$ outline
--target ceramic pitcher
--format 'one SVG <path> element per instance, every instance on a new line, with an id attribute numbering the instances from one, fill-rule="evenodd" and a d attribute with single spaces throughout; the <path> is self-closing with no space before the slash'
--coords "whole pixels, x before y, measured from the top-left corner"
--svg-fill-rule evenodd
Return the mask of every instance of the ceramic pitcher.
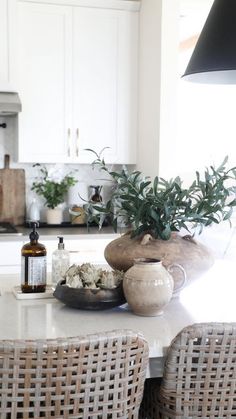
<path id="1" fill-rule="evenodd" d="M 134 265 L 128 269 L 124 276 L 123 285 L 124 292 L 126 299 L 132 310 L 135 314 L 145 316 L 156 316 L 162 314 L 164 308 L 172 298 L 174 287 L 174 281 L 169 271 L 173 269 L 173 267 L 179 268 L 183 274 L 183 282 L 175 291 L 175 292 L 184 286 L 186 279 L 186 275 L 182 266 L 177 264 L 172 264 L 166 269 L 163 265 L 161 260 L 145 258 L 134 259 Z"/>

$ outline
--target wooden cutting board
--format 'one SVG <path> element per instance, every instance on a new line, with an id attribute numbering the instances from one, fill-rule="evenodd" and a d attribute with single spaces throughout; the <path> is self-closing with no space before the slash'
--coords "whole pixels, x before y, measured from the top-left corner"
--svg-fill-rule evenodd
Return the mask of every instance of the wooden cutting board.
<path id="1" fill-rule="evenodd" d="M 24 169 L 10 169 L 10 156 L 5 154 L 4 159 L 4 168 L 0 170 L 0 222 L 9 222 L 15 225 L 20 225 L 24 224 L 25 220 L 25 173 Z"/>

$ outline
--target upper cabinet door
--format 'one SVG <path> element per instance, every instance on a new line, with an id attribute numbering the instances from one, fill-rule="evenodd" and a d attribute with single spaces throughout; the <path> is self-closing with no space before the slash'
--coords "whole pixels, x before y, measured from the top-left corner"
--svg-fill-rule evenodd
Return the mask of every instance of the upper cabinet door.
<path id="1" fill-rule="evenodd" d="M 42 3 L 33 3 L 29 1 L 19 0 L 19 35 L 18 39 L 20 92 L 22 103 L 22 111 L 19 117 L 19 162 L 41 162 L 90 163 L 92 159 L 91 153 L 84 150 L 90 148 L 98 152 L 107 147 L 104 157 L 107 163 L 136 163 L 137 115 L 137 81 L 138 13 L 127 10 L 119 10 L 91 7 L 68 6 Z"/>
<path id="2" fill-rule="evenodd" d="M 16 68 L 15 50 L 16 34 L 16 0 L 0 0 L 0 91 L 17 91 Z"/>
<path id="3" fill-rule="evenodd" d="M 70 159 L 70 148 L 71 122 L 70 118 L 72 101 L 71 94 L 71 41 L 72 31 L 71 27 L 72 9 L 67 7 L 20 1 L 18 5 L 18 28 L 19 32 L 18 39 L 19 91 L 22 103 L 22 111 L 19 116 L 19 162 L 65 162 Z"/>
<path id="4" fill-rule="evenodd" d="M 109 147 L 105 153 L 105 159 L 107 163 L 135 163 L 136 155 L 137 97 L 137 54 L 138 14 L 125 11 L 77 7 L 73 7 L 73 59 L 73 132 L 75 140 L 75 156 L 79 162 L 88 162 L 91 157 L 84 149 L 91 148 L 98 152 L 105 147 Z"/>
<path id="5" fill-rule="evenodd" d="M 117 145 L 117 107 L 119 60 L 118 52 L 119 24 L 119 18 L 120 14 L 111 10 L 98 9 L 74 8 L 73 14 L 74 40 L 73 83 L 74 100 L 73 113 L 74 126 L 76 137 L 76 151 L 80 161 L 86 161 L 88 155 L 83 151 L 87 147 L 92 148 L 98 152 L 103 148 L 109 146 L 106 155 L 113 160 L 116 158 L 118 150 Z"/>

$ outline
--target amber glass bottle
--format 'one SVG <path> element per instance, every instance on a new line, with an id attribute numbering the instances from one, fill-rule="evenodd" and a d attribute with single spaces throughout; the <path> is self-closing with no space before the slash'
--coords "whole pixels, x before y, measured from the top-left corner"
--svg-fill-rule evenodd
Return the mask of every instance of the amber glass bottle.
<path id="1" fill-rule="evenodd" d="M 32 225 L 33 229 L 29 236 L 30 242 L 25 244 L 22 248 L 21 253 L 22 257 L 21 270 L 21 289 L 23 293 L 34 293 L 45 292 L 46 288 L 46 249 L 44 245 L 38 242 L 39 236 L 36 230 L 37 223 L 33 222 Z"/>

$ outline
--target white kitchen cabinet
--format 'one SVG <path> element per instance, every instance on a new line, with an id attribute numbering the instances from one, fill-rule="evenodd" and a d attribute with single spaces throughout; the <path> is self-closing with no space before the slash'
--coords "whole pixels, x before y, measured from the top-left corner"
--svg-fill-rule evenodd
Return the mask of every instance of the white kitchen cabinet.
<path id="1" fill-rule="evenodd" d="M 21 280 L 20 274 L 21 270 L 21 249 L 23 245 L 23 238 L 19 239 L 15 239 L 17 240 L 12 239 L 6 240 L 1 239 L 0 242 L 0 274 L 18 273 L 19 275 L 19 284 Z"/>
<path id="2" fill-rule="evenodd" d="M 98 151 L 107 146 L 105 157 L 106 163 L 136 163 L 137 115 L 137 82 L 138 16 L 137 10 L 123 10 L 94 7 L 69 6 L 52 4 L 19 0 L 18 5 L 18 51 L 20 92 L 22 103 L 22 112 L 19 116 L 19 162 L 43 162 L 90 163 L 92 159 L 91 153 L 85 151 L 86 147 Z"/>
<path id="3" fill-rule="evenodd" d="M 107 244 L 121 235 L 114 233 L 112 234 L 94 234 L 71 236 L 64 234 L 64 240 L 66 249 L 70 251 L 70 263 L 82 264 L 83 263 L 89 262 L 93 264 L 102 265 L 107 263 L 104 257 L 104 250 Z M 15 273 L 19 274 L 19 285 L 21 280 L 21 249 L 24 244 L 29 242 L 29 238 L 27 234 L 16 238 L 3 239 L 1 236 L 0 245 L 0 274 L 4 274 Z M 57 235 L 45 235 L 40 233 L 39 242 L 45 245 L 47 252 L 47 270 L 50 278 L 53 251 L 57 249 L 58 239 Z"/>
<path id="4" fill-rule="evenodd" d="M 67 151 L 69 147 L 69 141 L 68 130 L 71 123 L 68 119 L 71 112 L 71 82 L 68 76 L 71 71 L 71 51 L 69 47 L 71 42 L 71 8 L 53 5 L 28 3 L 19 1 L 18 6 L 18 50 L 19 92 L 22 103 L 22 111 L 19 117 L 19 161 L 26 162 L 58 162 L 68 158 Z"/>
<path id="5" fill-rule="evenodd" d="M 76 263 L 74 264 L 90 263 L 100 265 L 107 264 L 107 263 L 104 257 L 104 252 L 106 245 L 116 238 L 121 237 L 117 234 L 113 234 L 108 237 L 99 238 L 98 236 L 90 237 L 87 238 L 83 236 L 71 239 L 64 235 L 65 248 L 70 251 L 70 264 Z M 51 272 L 52 255 L 53 251 L 57 248 L 58 239 L 55 237 L 40 237 L 40 242 L 44 244 L 47 250 L 47 268 L 48 272 Z"/>
<path id="6" fill-rule="evenodd" d="M 16 0 L 1 0 L 0 3 L 0 91 L 16 91 L 16 71 L 15 48 L 16 34 L 15 30 L 16 22 Z"/>

